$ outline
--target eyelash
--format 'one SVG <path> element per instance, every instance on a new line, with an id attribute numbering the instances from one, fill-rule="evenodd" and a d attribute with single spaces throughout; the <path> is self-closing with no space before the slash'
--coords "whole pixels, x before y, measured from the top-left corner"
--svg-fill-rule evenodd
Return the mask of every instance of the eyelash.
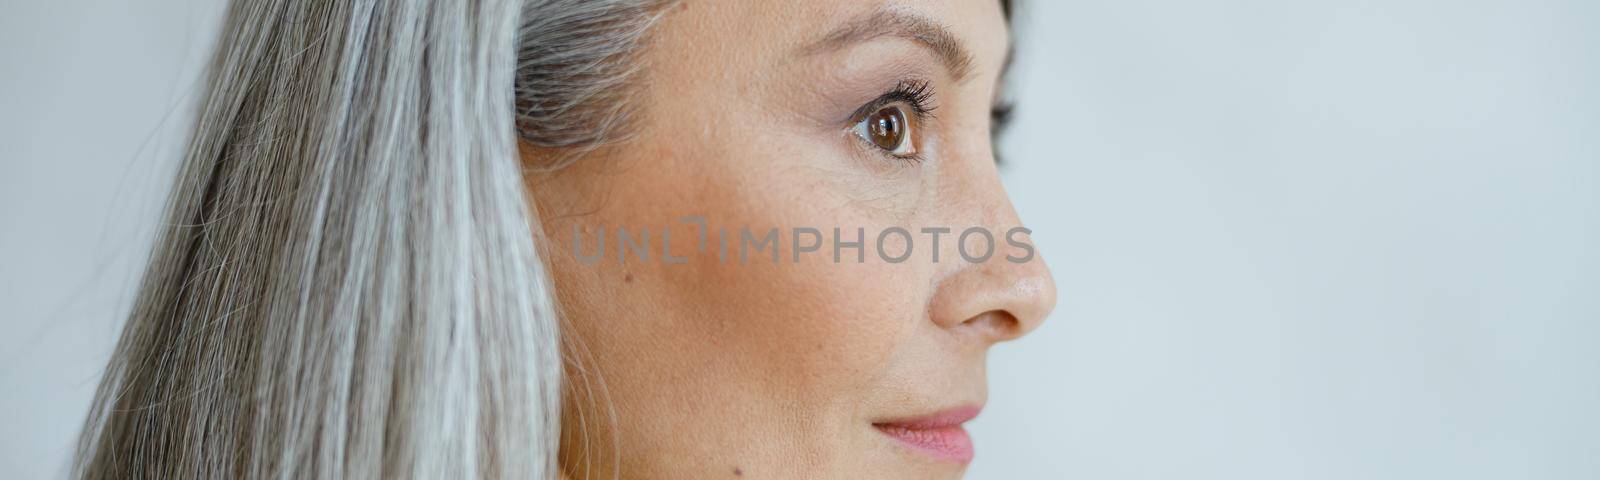
<path id="1" fill-rule="evenodd" d="M 897 84 L 895 88 L 881 96 L 857 112 L 862 116 L 876 109 L 884 107 L 896 102 L 903 102 L 912 107 L 914 113 L 920 117 L 929 116 L 936 107 L 933 103 L 933 94 L 930 82 L 922 80 L 903 80 Z"/>
<path id="2" fill-rule="evenodd" d="M 994 161 L 998 165 L 1004 165 L 1004 158 L 999 150 L 1000 141 L 1009 129 L 1014 120 L 1016 108 L 1016 104 L 1010 100 L 1002 100 L 992 107 L 990 118 L 991 122 L 990 130 Z"/>
<path id="3" fill-rule="evenodd" d="M 913 131 L 913 135 L 921 135 L 920 126 L 926 123 L 927 119 L 934 117 L 933 113 L 937 106 L 934 102 L 934 93 L 930 82 L 925 80 L 902 80 L 894 88 L 857 109 L 850 117 L 852 126 L 881 109 L 901 102 L 909 107 L 919 128 Z M 888 158 L 920 164 L 925 159 L 921 150 L 911 155 L 901 156 L 873 147 L 873 150 Z"/>

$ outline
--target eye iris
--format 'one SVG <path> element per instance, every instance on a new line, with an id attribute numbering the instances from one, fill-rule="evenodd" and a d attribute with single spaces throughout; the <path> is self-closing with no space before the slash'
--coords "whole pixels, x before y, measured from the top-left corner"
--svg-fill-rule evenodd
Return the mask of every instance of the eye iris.
<path id="1" fill-rule="evenodd" d="M 891 151 L 897 149 L 901 144 L 905 135 L 904 131 L 905 119 L 903 113 L 897 108 L 884 108 L 873 114 L 868 120 L 868 132 L 871 141 L 880 148 Z"/>

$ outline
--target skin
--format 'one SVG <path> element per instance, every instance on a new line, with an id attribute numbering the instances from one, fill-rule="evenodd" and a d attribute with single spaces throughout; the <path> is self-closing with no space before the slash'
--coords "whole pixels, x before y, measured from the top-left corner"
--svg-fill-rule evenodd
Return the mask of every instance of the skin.
<path id="1" fill-rule="evenodd" d="M 966 465 L 928 455 L 886 436 L 874 423 L 983 404 L 986 398 L 985 355 L 991 345 L 1021 336 L 1039 325 L 1055 303 L 1055 288 L 1042 259 L 1010 263 L 1003 233 L 1021 224 L 999 180 L 990 142 L 989 114 L 1008 49 L 1007 26 L 997 2 L 975 0 L 910 2 L 684 0 L 664 15 L 641 54 L 646 69 L 635 98 L 640 110 L 633 139 L 598 151 L 561 170 L 531 174 L 527 182 L 545 231 L 547 254 L 564 315 L 568 381 L 562 421 L 561 465 L 566 478 L 957 478 Z M 926 79 L 934 97 L 934 117 L 915 126 L 921 161 L 892 158 L 851 133 L 851 114 L 908 78 Z M 852 21 L 888 11 L 940 24 L 972 57 L 965 76 L 956 77 L 937 53 L 922 43 L 890 33 L 819 48 L 816 42 Z M 782 262 L 758 252 L 747 264 L 718 260 L 715 251 L 694 253 L 698 227 L 678 220 L 686 216 L 706 217 L 712 230 L 781 228 Z M 957 254 L 954 233 L 940 239 L 940 262 L 932 262 L 929 238 L 920 227 L 984 227 L 997 233 L 997 254 L 989 262 L 967 263 Z M 912 259 L 893 265 L 874 253 L 876 233 L 895 225 L 915 233 Z M 618 260 L 615 227 L 649 228 L 654 235 L 650 261 Z M 824 248 L 793 263 L 788 234 L 795 226 L 821 229 Z M 832 262 L 832 227 L 854 242 L 857 226 L 868 231 L 864 263 L 847 249 L 842 263 Z M 573 231 L 580 228 L 584 255 L 593 254 L 599 227 L 606 227 L 606 259 L 586 265 L 574 256 Z M 672 251 L 686 263 L 672 265 L 661 260 L 661 230 L 670 230 Z M 525 159 L 536 163 L 543 152 L 524 149 Z M 892 237 L 888 253 L 904 251 Z"/>

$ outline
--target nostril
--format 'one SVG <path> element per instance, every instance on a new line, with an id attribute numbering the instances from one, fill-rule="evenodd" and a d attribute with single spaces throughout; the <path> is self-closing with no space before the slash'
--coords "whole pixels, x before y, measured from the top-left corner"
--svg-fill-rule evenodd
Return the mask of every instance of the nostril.
<path id="1" fill-rule="evenodd" d="M 963 322 L 962 327 L 972 332 L 997 342 L 1013 340 L 1020 337 L 1027 331 L 1020 320 L 1007 310 L 991 310 L 986 311 Z"/>

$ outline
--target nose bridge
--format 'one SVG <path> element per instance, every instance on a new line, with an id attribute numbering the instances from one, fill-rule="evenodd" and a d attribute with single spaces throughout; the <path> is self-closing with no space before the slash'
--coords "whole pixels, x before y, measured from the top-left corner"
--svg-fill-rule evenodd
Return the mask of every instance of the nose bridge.
<path id="1" fill-rule="evenodd" d="M 942 196 L 945 200 L 940 207 L 939 220 L 952 230 L 952 235 L 960 235 L 966 228 L 981 227 L 995 234 L 998 241 L 1006 229 L 1022 225 L 1002 183 L 997 167 L 990 152 L 984 150 L 965 153 L 964 158 L 954 158 L 939 172 Z"/>

